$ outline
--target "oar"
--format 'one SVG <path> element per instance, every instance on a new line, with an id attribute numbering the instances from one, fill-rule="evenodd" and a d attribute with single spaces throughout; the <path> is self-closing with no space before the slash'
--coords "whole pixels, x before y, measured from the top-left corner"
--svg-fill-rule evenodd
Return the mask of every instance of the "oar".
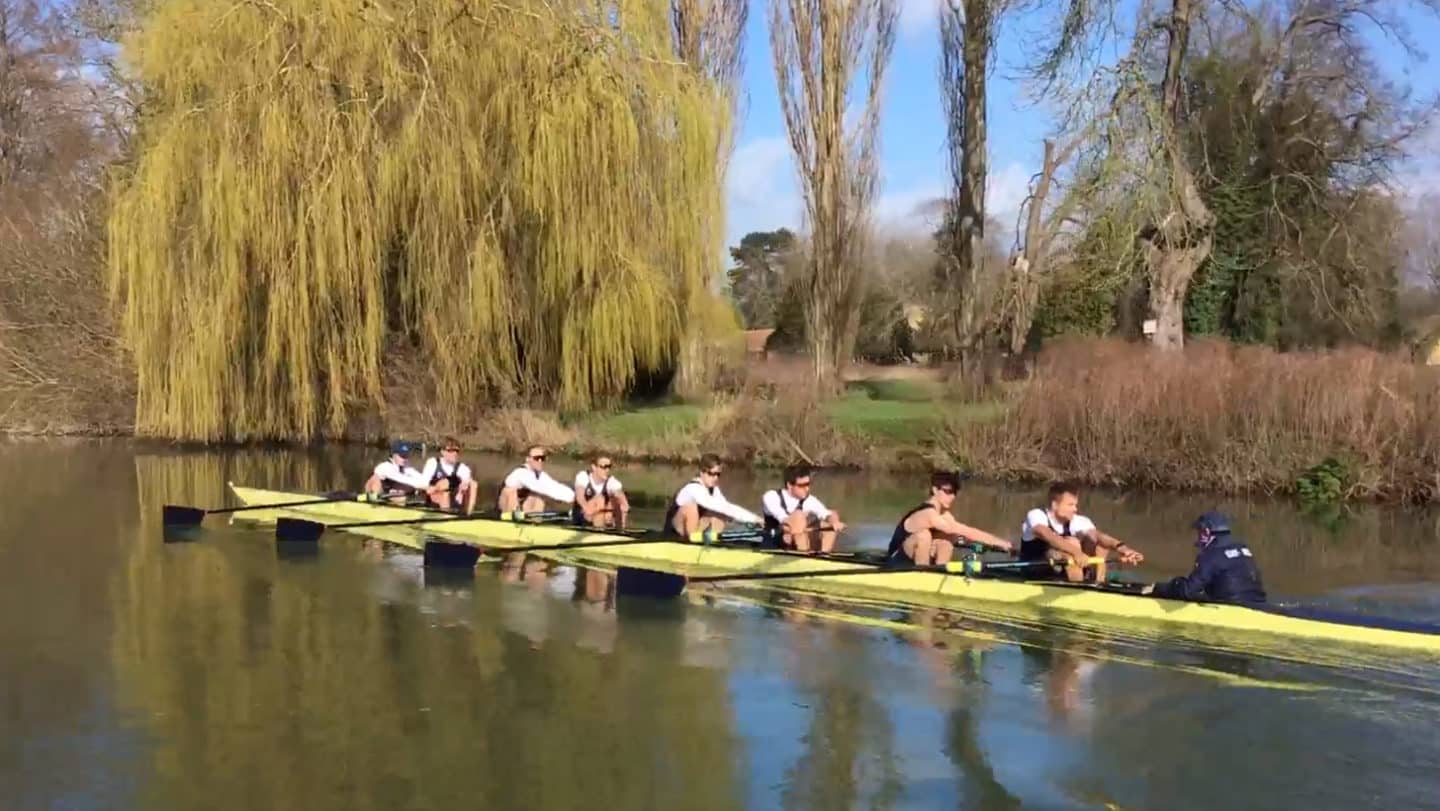
<path id="1" fill-rule="evenodd" d="M 1009 571 L 1054 566 L 1050 560 L 1032 561 L 1012 561 L 989 563 L 976 559 L 961 561 L 952 561 L 942 565 L 920 566 L 902 566 L 888 567 L 873 564 L 857 569 L 829 570 L 806 570 L 791 572 L 748 572 L 724 575 L 688 577 L 689 583 L 824 577 L 910 573 L 936 573 L 969 576 L 979 574 L 985 571 Z M 1102 558 L 1089 558 L 1086 565 L 1101 562 Z M 671 575 L 684 581 L 684 575 Z"/>
<path id="2" fill-rule="evenodd" d="M 281 541 L 308 542 L 318 541 L 327 529 L 338 530 L 368 527 L 418 525 L 437 523 L 450 523 L 483 520 L 510 520 L 517 521 L 535 519 L 538 523 L 569 517 L 567 513 L 550 512 L 522 513 L 523 519 L 513 517 L 515 512 L 489 513 L 406 519 L 393 519 L 335 524 L 328 524 L 301 519 L 282 517 L 277 519 L 275 530 L 276 539 Z"/>
<path id="3" fill-rule="evenodd" d="M 333 492 L 323 497 L 300 501 L 266 504 L 260 504 L 218 509 L 204 509 L 179 505 L 163 505 L 163 527 L 193 527 L 201 525 L 206 515 L 224 514 L 255 510 L 265 510 L 323 504 L 339 501 L 353 501 L 357 498 L 356 494 L 347 492 Z"/>

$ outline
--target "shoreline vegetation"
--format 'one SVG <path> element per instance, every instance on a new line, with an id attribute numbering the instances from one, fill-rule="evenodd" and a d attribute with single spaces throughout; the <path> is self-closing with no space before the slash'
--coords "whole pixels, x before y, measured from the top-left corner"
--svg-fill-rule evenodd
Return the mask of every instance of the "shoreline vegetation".
<path id="1" fill-rule="evenodd" d="M 428 407 L 429 391 L 415 385 L 390 390 L 386 416 L 370 415 L 333 441 L 373 444 L 394 437 L 430 442 L 452 432 L 472 451 L 512 453 L 537 442 L 578 457 L 597 450 L 631 461 L 690 464 L 701 452 L 718 452 L 728 463 L 767 468 L 803 458 L 820 467 L 894 471 L 955 467 L 991 482 L 1030 484 L 1063 477 L 1091 486 L 1266 495 L 1294 495 L 1306 502 L 1368 501 L 1419 504 L 1440 502 L 1440 370 L 1399 354 L 1363 349 L 1288 353 L 1215 341 L 1192 342 L 1179 358 L 1145 345 L 1113 339 L 1077 339 L 1050 344 L 1034 359 L 1029 377 L 960 388 L 939 367 L 856 365 L 841 396 L 823 399 L 809 384 L 805 359 L 780 357 L 751 363 L 740 382 L 702 402 L 657 401 L 570 417 L 546 408 L 506 407 L 478 410 L 459 425 Z M 11 434 L 133 436 L 113 398 L 72 393 L 27 416 L 10 402 L 0 429 Z"/>
<path id="2" fill-rule="evenodd" d="M 943 192 L 903 218 L 881 217 L 883 93 L 901 6 L 893 0 L 769 5 L 764 28 L 802 211 L 798 230 L 751 231 L 725 256 L 730 166 L 744 122 L 750 1 L 613 3 L 598 18 L 587 5 L 410 0 L 401 15 L 324 0 L 229 4 L 189 0 L 0 0 L 0 226 L 0 432 L 137 436 L 185 443 L 429 441 L 453 433 L 474 450 L 509 452 L 539 442 L 565 452 L 685 463 L 713 451 L 734 465 L 963 470 L 997 483 L 1069 478 L 1091 486 L 1296 495 L 1305 503 L 1440 501 L 1440 372 L 1413 356 L 1440 346 L 1440 196 L 1396 184 L 1430 148 L 1440 107 L 1396 84 L 1419 51 L 1379 50 L 1357 30 L 1398 25 L 1401 6 L 1373 0 L 1334 4 L 1159 4 L 1118 26 L 1112 1 L 998 9 L 970 0 L 936 8 L 946 173 Z M 1037 168 L 1016 211 L 986 211 L 988 77 L 1001 69 L 1054 110 L 1029 148 Z M 995 36 L 1010 14 L 1051 32 L 1013 61 Z"/>

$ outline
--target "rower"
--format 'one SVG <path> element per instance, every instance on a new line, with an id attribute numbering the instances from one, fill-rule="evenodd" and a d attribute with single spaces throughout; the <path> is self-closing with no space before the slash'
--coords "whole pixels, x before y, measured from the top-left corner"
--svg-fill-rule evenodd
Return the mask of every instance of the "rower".
<path id="1" fill-rule="evenodd" d="M 432 503 L 441 510 L 458 509 L 462 507 L 465 514 L 473 512 L 478 493 L 478 486 L 473 477 L 469 466 L 459 461 L 459 443 L 455 438 L 448 436 L 443 438 L 439 454 L 427 460 L 421 473 L 428 483 L 426 491 Z"/>
<path id="2" fill-rule="evenodd" d="M 588 525 L 598 527 L 626 526 L 630 506 L 620 480 L 611 473 L 614 461 L 606 454 L 597 454 L 592 459 L 588 470 L 581 470 L 576 474 L 574 488 L 577 495 L 572 513 L 572 522 L 578 525 Z"/>
<path id="3" fill-rule="evenodd" d="M 429 482 L 421 473 L 410 466 L 408 460 L 412 449 L 408 443 L 397 440 L 392 444 L 389 458 L 375 466 L 365 486 L 366 496 L 386 498 L 403 502 L 408 497 L 426 490 Z"/>
<path id="4" fill-rule="evenodd" d="M 1140 592 L 1158 597 L 1183 600 L 1201 600 L 1250 604 L 1265 603 L 1267 599 L 1260 572 L 1249 546 L 1231 534 L 1229 518 L 1222 513 L 1211 511 L 1200 515 L 1192 525 L 1196 532 L 1195 545 L 1199 550 L 1194 568 L 1190 574 L 1174 578 L 1166 582 L 1145 586 Z"/>
<path id="5" fill-rule="evenodd" d="M 671 500 L 665 518 L 664 529 L 688 540 L 696 531 L 709 530 L 718 533 L 724 530 L 727 518 L 742 523 L 761 524 L 761 517 L 727 500 L 719 488 L 722 467 L 718 455 L 706 454 L 700 458 L 699 475 L 681 488 Z"/>
<path id="6" fill-rule="evenodd" d="M 956 543 L 975 541 L 993 549 L 1011 553 L 1013 545 L 1008 541 L 984 531 L 959 522 L 950 512 L 960 485 L 960 478 L 955 472 L 937 471 L 931 475 L 929 499 L 906 513 L 895 528 L 887 554 L 887 565 L 942 565 L 951 561 Z"/>
<path id="7" fill-rule="evenodd" d="M 1023 561 L 1043 561 L 1049 559 L 1065 562 L 1065 577 L 1072 582 L 1081 582 L 1088 569 L 1095 582 L 1104 582 L 1106 577 L 1104 560 L 1089 565 L 1086 560 L 1100 554 L 1100 549 L 1117 551 L 1122 563 L 1134 565 L 1144 561 L 1144 556 L 1118 539 L 1103 532 L 1086 516 L 1078 514 L 1079 488 L 1071 482 L 1054 482 L 1049 489 L 1049 509 L 1036 508 L 1028 512 L 1022 525 L 1022 540 L 1019 557 Z"/>
<path id="8" fill-rule="evenodd" d="M 497 503 L 498 509 L 503 513 L 521 510 L 526 513 L 543 512 L 546 508 L 546 499 L 562 503 L 574 503 L 575 491 L 550 477 L 543 469 L 548 453 L 544 446 L 533 446 L 528 450 L 526 462 L 512 471 L 505 479 Z"/>
<path id="9" fill-rule="evenodd" d="M 796 464 L 787 467 L 784 472 L 784 487 L 766 492 L 762 498 L 763 515 L 767 536 L 778 542 L 780 546 L 808 553 L 817 547 L 822 554 L 833 551 L 837 533 L 843 530 L 845 526 L 837 513 L 829 509 L 811 493 L 813 474 L 811 466 Z"/>

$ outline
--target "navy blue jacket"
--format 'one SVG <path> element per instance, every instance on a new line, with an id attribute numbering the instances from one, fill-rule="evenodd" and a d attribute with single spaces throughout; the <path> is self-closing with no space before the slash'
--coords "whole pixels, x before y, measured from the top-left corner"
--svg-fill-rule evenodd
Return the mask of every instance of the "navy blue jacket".
<path id="1" fill-rule="evenodd" d="M 1188 575 L 1157 584 L 1153 594 L 1160 597 L 1189 600 L 1201 600 L 1246 603 L 1265 603 L 1266 597 L 1260 573 L 1249 547 L 1239 538 L 1226 534 L 1217 537 L 1198 554 L 1194 569 Z"/>

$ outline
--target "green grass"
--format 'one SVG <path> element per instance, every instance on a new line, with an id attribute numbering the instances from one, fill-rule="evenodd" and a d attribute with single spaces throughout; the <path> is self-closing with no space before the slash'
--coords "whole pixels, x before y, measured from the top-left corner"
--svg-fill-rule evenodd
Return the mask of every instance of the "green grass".
<path id="1" fill-rule="evenodd" d="M 699 426 L 704 406 L 689 404 L 672 404 L 599 415 L 583 422 L 583 426 L 587 433 L 599 440 L 620 443 L 635 443 L 661 436 L 695 433 Z"/>
<path id="2" fill-rule="evenodd" d="M 952 403 L 934 399 L 921 401 L 886 399 L 874 399 L 858 393 L 853 393 L 827 404 L 828 416 L 837 429 L 855 435 L 902 444 L 927 442 L 949 418 L 984 420 L 993 418 L 1001 412 L 1000 404 L 986 403 L 976 404 Z"/>
<path id="3" fill-rule="evenodd" d="M 911 403 L 920 403 L 931 402 L 942 398 L 944 392 L 941 384 L 935 381 L 922 379 L 863 379 L 846 383 L 847 396 L 863 395 L 877 401 L 889 401 Z"/>

